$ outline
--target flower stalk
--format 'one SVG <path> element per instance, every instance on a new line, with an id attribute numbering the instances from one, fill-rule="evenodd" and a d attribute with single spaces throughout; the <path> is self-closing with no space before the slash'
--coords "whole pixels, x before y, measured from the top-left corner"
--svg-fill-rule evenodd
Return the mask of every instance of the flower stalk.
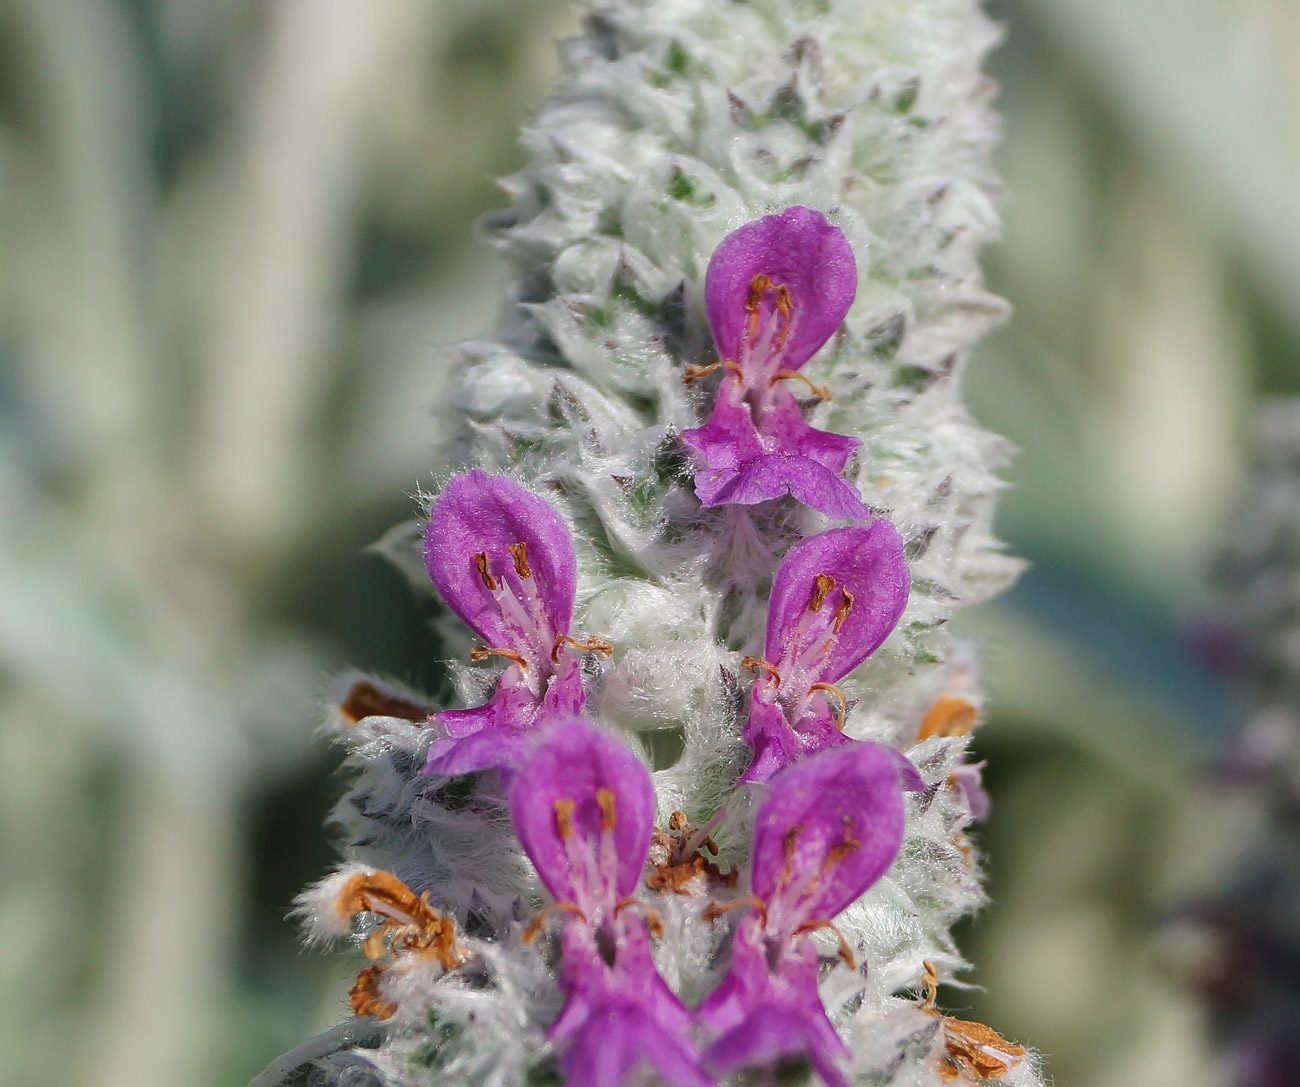
<path id="1" fill-rule="evenodd" d="M 968 831 L 984 798 L 966 748 L 979 715 L 967 651 L 949 641 L 947 618 L 1008 583 L 1017 570 L 989 532 L 1003 446 L 964 414 L 957 380 L 971 344 L 1005 309 L 981 288 L 974 250 L 996 227 L 986 155 L 994 132 L 978 62 L 993 35 L 975 3 L 927 0 L 865 8 L 856 0 L 610 0 L 584 7 L 584 34 L 567 45 L 568 80 L 525 135 L 531 164 L 507 185 L 513 204 L 489 225 L 518 272 L 511 314 L 495 340 L 462 345 L 445 415 L 446 458 L 424 522 L 388 539 L 403 569 L 422 564 L 450 613 L 459 701 L 442 706 L 374 678 L 362 699 L 353 686 L 338 717 L 358 782 L 339 810 L 352 864 L 389 872 L 456 924 L 457 963 L 417 963 L 377 989 L 388 1027 L 377 1047 L 317 1058 L 317 1076 L 341 1084 L 360 1067 L 384 1085 L 565 1083 L 570 1087 L 819 1080 L 832 1087 L 861 1082 L 1038 1081 L 1034 1058 L 1011 1046 L 1001 1066 L 951 1056 L 956 1021 L 938 1016 L 928 984 L 966 969 L 950 926 L 983 901 Z M 334 899 L 348 868 L 302 897 L 311 933 L 340 935 Z"/>

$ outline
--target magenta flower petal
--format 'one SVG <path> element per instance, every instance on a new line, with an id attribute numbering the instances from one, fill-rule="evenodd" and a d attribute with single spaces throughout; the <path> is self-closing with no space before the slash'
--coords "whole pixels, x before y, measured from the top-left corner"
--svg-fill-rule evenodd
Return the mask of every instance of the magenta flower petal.
<path id="1" fill-rule="evenodd" d="M 818 463 L 805 457 L 781 454 L 765 454 L 754 459 L 714 488 L 718 473 L 700 473 L 706 478 L 705 491 L 712 496 L 707 501 L 701 493 L 700 476 L 697 476 L 696 492 L 706 506 L 733 504 L 750 505 L 790 495 L 803 504 L 837 520 L 864 520 L 870 516 L 855 486 Z"/>
<path id="2" fill-rule="evenodd" d="M 638 1005 L 612 993 L 577 1029 L 560 1059 L 560 1070 L 567 1087 L 619 1087 L 641 1059 L 650 1063 L 662 1080 L 677 1087 L 709 1087 L 713 1081 L 699 1070 L 697 1054 L 682 1036 L 661 1026 Z"/>
<path id="3" fill-rule="evenodd" d="M 576 719 L 549 726 L 542 740 L 515 777 L 509 793 L 510 814 L 518 837 L 545 886 L 557 900 L 576 904 L 592 926 L 598 926 L 619 900 L 631 895 L 639 884 L 649 846 L 656 801 L 648 770 L 620 741 L 587 723 Z"/>
<path id="4" fill-rule="evenodd" d="M 666 1081 L 684 1087 L 705 1087 L 710 1082 L 699 1069 L 697 1052 L 685 1034 L 692 1017 L 659 976 L 653 962 L 644 923 L 638 916 L 616 921 L 606 930 L 606 942 L 614 947 L 613 964 L 607 963 L 594 932 L 579 920 L 565 928 L 560 980 L 569 1000 L 547 1035 L 556 1041 L 570 1041 L 560 1064 L 569 1087 L 587 1084 L 616 1087 L 641 1058 L 647 1060 Z"/>
<path id="5" fill-rule="evenodd" d="M 904 786 L 920 787 L 919 775 L 903 755 L 884 745 L 860 742 L 829 749 L 796 762 L 772 779 L 755 821 L 750 885 L 754 894 L 768 904 L 768 929 L 791 934 L 807 921 L 830 920 L 878 880 L 893 862 L 901 846 L 905 815 L 902 794 Z"/>
<path id="6" fill-rule="evenodd" d="M 798 731 L 792 726 L 780 706 L 768 700 L 770 684 L 760 683 L 753 688 L 749 714 L 741 736 L 754 752 L 752 762 L 739 781 L 746 782 L 763 782 L 795 760 L 824 749 L 854 742 L 839 730 L 832 712 L 823 699 L 811 700 L 807 712 L 800 718 Z"/>
<path id="7" fill-rule="evenodd" d="M 575 597 L 576 561 L 572 540 L 563 519 L 547 502 L 507 479 L 476 470 L 453 477 L 433 506 L 425 539 L 425 561 L 431 579 L 451 609 L 487 643 L 481 651 L 510 661 L 489 704 L 472 710 L 442 712 L 434 718 L 447 734 L 431 746 L 426 772 L 456 774 L 491 768 L 510 770 L 526 750 L 524 737 L 550 721 L 579 713 L 585 700 L 579 663 L 570 649 L 559 641 L 571 631 Z"/>
<path id="8" fill-rule="evenodd" d="M 990 799 L 982 783 L 982 773 L 985 762 L 970 764 L 964 764 L 955 769 L 951 775 L 954 783 L 964 794 L 973 820 L 981 820 L 987 817 L 990 807 Z"/>
<path id="9" fill-rule="evenodd" d="M 781 335 L 776 291 L 764 292 L 751 335 L 751 315 L 747 307 L 758 276 L 766 276 L 773 286 L 787 288 L 790 308 L 789 327 L 785 330 L 780 369 L 799 369 L 830 337 L 843 321 L 856 293 L 857 271 L 852 251 L 843 233 L 818 211 L 797 206 L 740 227 L 723 240 L 713 254 L 705 278 L 705 304 L 719 356 L 740 361 L 753 350 L 752 340 L 778 342 Z"/>
<path id="10" fill-rule="evenodd" d="M 495 707 L 490 703 L 479 710 L 461 711 L 466 715 L 482 715 L 490 719 L 487 726 L 476 730 L 461 738 L 445 737 L 435 741 L 430 747 L 424 773 L 429 774 L 458 776 L 490 769 L 506 771 L 518 764 L 527 753 L 528 743 L 526 738 L 513 730 L 495 727 Z M 467 719 L 456 724 L 467 724 Z"/>
<path id="11" fill-rule="evenodd" d="M 850 457 L 861 445 L 860 439 L 819 430 L 807 423 L 797 402 L 784 384 L 774 387 L 763 403 L 763 410 L 757 421 L 757 426 L 767 443 L 769 450 L 802 456 L 819 464 L 834 473 L 843 471 Z"/>
<path id="12" fill-rule="evenodd" d="M 563 518 L 544 500 L 510 480 L 476 470 L 453 477 L 433 505 L 425 540 L 424 556 L 430 579 L 450 608 L 492 648 L 507 648 L 520 654 L 533 667 L 542 669 L 558 635 L 569 633 L 575 606 L 576 561 L 572 540 Z"/>
<path id="13" fill-rule="evenodd" d="M 517 665 L 512 664 L 503 674 L 491 699 L 482 706 L 464 710 L 442 711 L 434 715 L 434 722 L 447 733 L 430 746 L 424 773 L 454 776 L 490 769 L 509 770 L 521 761 L 538 732 L 544 731 L 548 722 L 572 718 L 580 712 L 585 701 L 580 662 L 572 653 L 562 652 L 539 703 Z"/>
<path id="14" fill-rule="evenodd" d="M 720 1075 L 741 1067 L 769 1064 L 783 1056 L 806 1056 L 828 1085 L 844 1083 L 836 1062 L 849 1052 L 825 1014 L 818 990 L 818 953 L 808 937 L 800 936 L 781 949 L 774 966 L 769 959 L 769 944 L 762 925 L 757 920 L 747 920 L 738 927 L 733 942 L 730 970 L 724 982 L 708 996 L 697 1011 L 697 1020 L 718 1037 L 705 1053 L 705 1065 Z"/>
<path id="15" fill-rule="evenodd" d="M 910 579 L 901 538 L 890 523 L 878 519 L 871 524 L 834 529 L 796 543 L 785 556 L 775 577 L 769 603 L 765 654 L 781 671 L 783 683 L 802 684 L 804 674 L 814 682 L 837 682 L 875 651 L 897 624 L 909 597 Z M 818 601 L 818 577 L 829 578 L 834 582 Z"/>
<path id="16" fill-rule="evenodd" d="M 681 436 L 683 444 L 698 455 L 705 468 L 696 475 L 696 493 L 706 505 L 710 504 L 706 496 L 711 480 L 715 490 L 733 477 L 735 473 L 764 452 L 754 424 L 750 407 L 744 400 L 730 394 L 727 387 L 730 382 L 724 382 L 718 393 L 709 421 L 705 426 L 685 431 Z"/>
<path id="17" fill-rule="evenodd" d="M 783 1057 L 805 1056 L 828 1087 L 847 1087 L 848 1080 L 835 1062 L 835 1058 L 848 1052 L 830 1025 L 819 1004 L 813 1014 L 798 1014 L 804 1009 L 793 1009 L 777 1004 L 763 1004 L 753 1009 L 742 1022 L 720 1037 L 705 1053 L 705 1064 L 718 1075 L 724 1075 L 738 1068 L 767 1065 Z M 819 1029 L 823 1023 L 838 1044 L 835 1048 L 827 1044 L 826 1029 Z"/>
<path id="18" fill-rule="evenodd" d="M 829 922 L 886 872 L 901 847 L 905 817 L 902 789 L 922 787 L 920 775 L 901 754 L 880 744 L 853 742 L 803 758 L 774 776 L 756 816 L 751 854 L 751 892 L 757 900 L 756 912 L 741 922 L 734 933 L 728 975 L 697 1009 L 696 1020 L 716 1037 L 705 1055 L 706 1066 L 721 1075 L 743 1066 L 768 1064 L 783 1056 L 804 1055 L 827 1084 L 843 1087 L 847 1082 L 837 1062 L 848 1052 L 823 1009 L 818 990 L 818 953 L 806 932 Z"/>

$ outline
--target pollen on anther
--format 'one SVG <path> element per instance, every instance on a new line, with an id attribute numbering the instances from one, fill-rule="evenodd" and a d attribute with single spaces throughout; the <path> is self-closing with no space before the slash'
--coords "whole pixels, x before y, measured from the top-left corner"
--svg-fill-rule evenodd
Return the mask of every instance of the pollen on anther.
<path id="1" fill-rule="evenodd" d="M 792 311 L 792 301 L 789 287 L 784 284 L 775 284 L 768 274 L 761 273 L 754 276 L 751 281 L 745 306 L 749 313 L 756 314 L 763 297 L 769 290 L 776 293 L 776 307 L 780 315 L 788 319 Z"/>
<path id="2" fill-rule="evenodd" d="M 495 591 L 498 586 L 496 580 L 490 571 L 487 552 L 476 552 L 473 557 L 476 568 L 485 587 L 490 591 Z"/>
<path id="3" fill-rule="evenodd" d="M 512 558 L 516 572 L 521 579 L 526 580 L 532 578 L 531 570 L 527 562 L 526 551 L 527 547 L 526 542 L 519 542 L 508 545 L 508 550 Z"/>
<path id="4" fill-rule="evenodd" d="M 793 874 L 793 866 L 797 842 L 804 829 L 802 824 L 792 827 L 785 835 L 783 841 L 784 863 L 778 879 L 779 886 L 784 887 L 788 886 Z"/>
<path id="5" fill-rule="evenodd" d="M 596 799 L 602 813 L 602 831 L 612 831 L 616 824 L 616 798 L 614 792 L 607 787 L 602 787 L 597 790 Z"/>
<path id="6" fill-rule="evenodd" d="M 751 281 L 745 305 L 746 310 L 752 313 L 756 313 L 765 292 L 773 287 L 773 283 L 768 275 L 761 273 L 754 276 Z"/>
<path id="7" fill-rule="evenodd" d="M 813 591 L 808 607 L 809 612 L 816 613 L 821 610 L 829 593 L 835 586 L 835 578 L 823 573 L 815 575 Z"/>
<path id="8" fill-rule="evenodd" d="M 572 799 L 562 798 L 554 801 L 553 806 L 555 814 L 558 834 L 562 840 L 567 840 L 572 834 L 572 816 L 576 806 Z"/>
<path id="9" fill-rule="evenodd" d="M 837 607 L 832 629 L 833 633 L 838 633 L 854 608 L 854 597 L 847 587 L 841 587 L 842 599 Z"/>

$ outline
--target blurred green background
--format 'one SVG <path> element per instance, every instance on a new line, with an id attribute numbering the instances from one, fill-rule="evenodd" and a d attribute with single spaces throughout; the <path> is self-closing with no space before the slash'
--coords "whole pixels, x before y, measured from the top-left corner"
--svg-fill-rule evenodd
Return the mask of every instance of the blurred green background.
<path id="1" fill-rule="evenodd" d="M 322 822 L 338 791 L 337 756 L 313 734 L 331 677 L 355 666 L 435 689 L 441 679 L 429 608 L 366 546 L 415 509 L 410 494 L 430 477 L 435 436 L 428 414 L 446 374 L 436 345 L 492 329 L 505 277 L 471 224 L 502 201 L 491 180 L 523 164 L 513 136 L 556 77 L 554 39 L 574 26 L 562 0 L 6 0 L 0 3 L 0 864 L 0 1080 L 26 1087 L 204 1087 L 243 1083 L 275 1055 L 342 1017 L 354 962 L 300 951 L 288 905 L 333 859 Z M 1034 565 L 1017 590 L 960 624 L 982 647 L 995 714 L 978 738 L 996 805 L 983 834 L 994 904 L 963 933 L 987 994 L 949 992 L 950 1007 L 1042 1048 L 1055 1082 L 1073 1087 L 1209 1087 L 1220 1082 L 1199 1010 L 1182 989 L 1178 957 L 1156 934 L 1171 908 L 1222 872 L 1250 814 L 1198 784 L 1240 714 L 1238 696 L 1193 661 L 1186 632 L 1211 610 L 1204 570 L 1229 527 L 1251 398 L 1300 391 L 1300 65 L 1300 2 L 1279 0 L 991 0 L 1009 35 L 990 66 L 1003 88 L 1006 239 L 987 255 L 990 281 L 1017 309 L 1013 323 L 982 346 L 967 383 L 975 414 L 1021 446 L 999 521 L 1003 535 Z"/>

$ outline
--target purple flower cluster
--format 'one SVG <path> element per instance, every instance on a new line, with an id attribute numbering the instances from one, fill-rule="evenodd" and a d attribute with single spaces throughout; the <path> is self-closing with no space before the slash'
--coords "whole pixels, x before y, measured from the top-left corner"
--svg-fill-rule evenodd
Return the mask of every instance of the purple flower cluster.
<path id="1" fill-rule="evenodd" d="M 650 951 L 661 922 L 638 896 L 654 828 L 655 795 L 647 769 L 618 739 L 581 716 L 586 699 L 579 653 L 613 651 L 602 639 L 572 636 L 577 566 L 573 541 L 562 518 L 546 501 L 507 479 L 476 470 L 454 477 L 433 504 L 424 547 L 429 576 L 448 605 L 482 641 L 471 659 L 501 658 L 507 663 L 492 697 L 479 708 L 437 712 L 426 772 L 445 776 L 495 769 L 503 780 L 516 836 L 554 900 L 524 935 L 530 941 L 550 918 L 562 917 L 558 980 L 567 1000 L 548 1035 L 560 1051 L 559 1068 L 569 1087 L 618 1087 L 642 1060 L 675 1087 L 706 1085 L 735 1069 L 792 1057 L 806 1059 L 830 1087 L 847 1084 L 838 1064 L 847 1051 L 820 1003 L 814 930 L 825 928 L 887 871 L 901 847 L 904 823 L 903 791 L 921 785 L 911 763 L 888 746 L 849 740 L 842 732 L 849 701 L 836 685 L 879 647 L 900 619 L 910 589 L 902 542 L 892 524 L 871 518 L 852 484 L 839 476 L 859 442 L 808 426 L 788 385 L 842 322 L 856 290 L 856 266 L 844 235 L 816 211 L 796 207 L 736 230 L 718 248 L 707 271 L 706 302 L 721 363 L 687 370 L 688 381 L 724 369 L 710 421 L 682 438 L 701 461 L 694 488 L 703 505 L 748 504 L 789 496 L 849 525 L 803 539 L 788 550 L 772 582 L 763 657 L 744 658 L 755 677 L 742 735 L 754 755 L 741 780 L 763 790 L 753 834 L 748 893 L 706 914 L 713 921 L 736 906 L 751 909 L 731 933 L 729 966 L 720 984 L 692 1013 L 661 978 Z"/>

